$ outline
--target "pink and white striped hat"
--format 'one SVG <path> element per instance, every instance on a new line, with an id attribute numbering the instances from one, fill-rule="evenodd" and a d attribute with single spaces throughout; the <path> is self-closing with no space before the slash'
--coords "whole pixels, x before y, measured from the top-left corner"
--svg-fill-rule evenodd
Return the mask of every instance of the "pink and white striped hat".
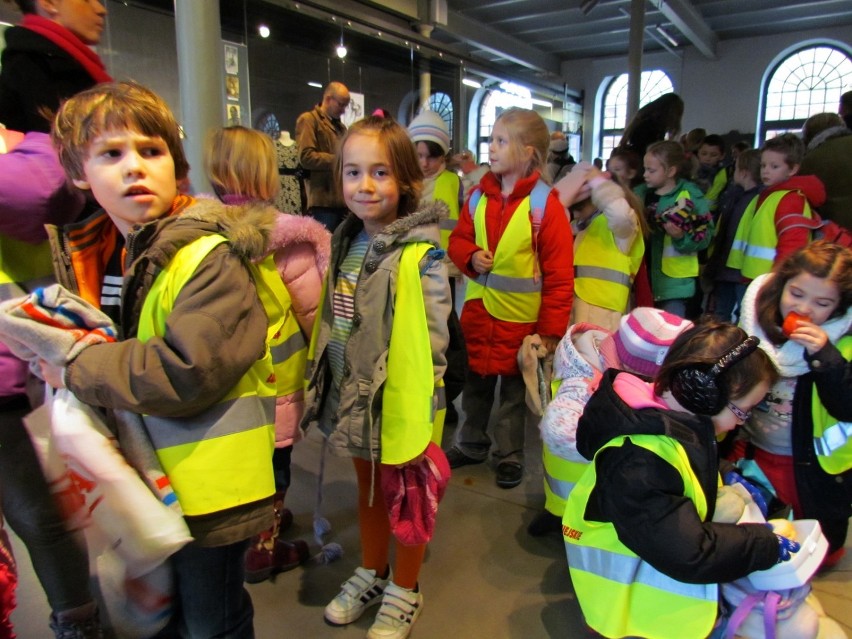
<path id="1" fill-rule="evenodd" d="M 659 309 L 640 306 L 621 318 L 619 329 L 613 335 L 617 353 L 622 366 L 652 378 L 656 374 L 671 345 L 680 333 L 693 326 L 693 322 Z"/>

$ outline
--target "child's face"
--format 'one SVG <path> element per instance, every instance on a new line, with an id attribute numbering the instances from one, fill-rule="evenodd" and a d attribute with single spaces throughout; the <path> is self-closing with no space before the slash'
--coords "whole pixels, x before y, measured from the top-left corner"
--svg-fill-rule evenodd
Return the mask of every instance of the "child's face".
<path id="1" fill-rule="evenodd" d="M 614 175 L 617 176 L 621 183 L 629 185 L 636 175 L 636 171 L 630 168 L 627 162 L 622 158 L 617 156 L 610 159 L 607 163 L 607 170 Z"/>
<path id="2" fill-rule="evenodd" d="M 649 153 L 644 156 L 644 180 L 649 189 L 659 189 L 667 185 L 677 171 L 676 167 L 667 167 L 654 155 Z"/>
<path id="3" fill-rule="evenodd" d="M 792 311 L 809 318 L 813 324 L 822 325 L 836 309 L 840 301 L 840 295 L 837 285 L 828 279 L 816 277 L 806 272 L 802 272 L 787 281 L 782 291 L 780 303 L 780 310 L 782 318 Z"/>
<path id="4" fill-rule="evenodd" d="M 178 192 L 173 158 L 165 141 L 159 137 L 151 137 L 126 129 L 105 132 L 95 138 L 89 146 L 88 156 L 83 163 L 84 180 L 73 180 L 78 189 L 90 190 L 124 236 L 135 225 L 156 220 L 169 210 Z"/>
<path id="5" fill-rule="evenodd" d="M 428 145 L 422 141 L 416 143 L 416 149 L 420 167 L 424 174 L 424 177 L 430 178 L 435 176 L 443 170 L 445 162 L 443 157 L 430 157 Z"/>
<path id="6" fill-rule="evenodd" d="M 522 167 L 515 154 L 513 146 L 511 143 L 508 129 L 502 121 L 498 120 L 495 124 L 492 130 L 491 140 L 489 144 L 489 158 L 491 171 L 496 175 L 501 176 L 505 176 L 514 175 L 520 177 Z"/>
<path id="7" fill-rule="evenodd" d="M 766 150 L 761 153 L 761 179 L 764 185 L 769 186 L 773 186 L 782 182 L 788 179 L 797 173 L 799 166 L 795 165 L 791 166 L 787 163 L 785 155 L 777 151 L 771 150 Z"/>
<path id="8" fill-rule="evenodd" d="M 700 147 L 697 154 L 698 158 L 700 164 L 711 167 L 719 164 L 722 160 L 724 155 L 718 147 L 712 145 L 706 144 Z"/>
<path id="9" fill-rule="evenodd" d="M 769 383 L 766 381 L 762 381 L 744 396 L 740 398 L 731 399 L 730 402 L 738 409 L 744 413 L 749 413 L 763 400 L 769 389 Z M 716 415 L 711 417 L 716 435 L 720 435 L 726 433 L 743 424 L 744 420 L 740 419 L 732 410 L 730 407 L 726 406 L 721 412 Z"/>
<path id="10" fill-rule="evenodd" d="M 342 159 L 342 186 L 344 199 L 348 209 L 364 222 L 365 229 L 369 235 L 373 235 L 398 218 L 400 191 L 388 152 L 376 133 L 353 134 L 344 145 Z"/>

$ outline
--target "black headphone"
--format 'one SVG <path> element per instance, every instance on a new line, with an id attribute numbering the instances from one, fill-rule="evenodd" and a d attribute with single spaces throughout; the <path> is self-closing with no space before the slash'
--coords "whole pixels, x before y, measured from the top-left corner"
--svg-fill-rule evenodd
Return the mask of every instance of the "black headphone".
<path id="1" fill-rule="evenodd" d="M 727 390 L 719 384 L 719 377 L 732 367 L 757 349 L 760 339 L 754 336 L 750 336 L 726 352 L 713 364 L 690 366 L 679 369 L 673 373 L 670 385 L 672 394 L 679 404 L 692 413 L 709 416 L 717 415 L 726 405 L 729 399 Z"/>

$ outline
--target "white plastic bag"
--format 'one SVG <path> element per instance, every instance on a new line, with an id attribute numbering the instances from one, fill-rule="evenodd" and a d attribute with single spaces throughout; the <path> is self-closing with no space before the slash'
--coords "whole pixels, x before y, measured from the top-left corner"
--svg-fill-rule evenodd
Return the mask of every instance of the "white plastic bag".
<path id="1" fill-rule="evenodd" d="M 85 511 L 92 521 L 85 529 L 92 554 L 99 554 L 103 548 L 112 548 L 125 564 L 127 575 L 134 578 L 150 573 L 192 539 L 184 519 L 157 499 L 118 451 L 116 441 L 97 413 L 66 389 L 59 389 L 55 394 L 51 411 L 52 443 L 65 461 L 71 478 L 83 498 Z"/>

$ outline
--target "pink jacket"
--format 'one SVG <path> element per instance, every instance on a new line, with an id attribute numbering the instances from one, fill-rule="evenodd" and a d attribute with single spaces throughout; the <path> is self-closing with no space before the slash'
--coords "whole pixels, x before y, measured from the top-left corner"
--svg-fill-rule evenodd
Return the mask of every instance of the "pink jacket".
<path id="1" fill-rule="evenodd" d="M 306 340 L 309 340 L 320 298 L 324 277 L 329 265 L 331 236 L 324 226 L 312 218 L 281 213 L 278 217 L 276 227 L 269 239 L 268 250 L 272 255 L 282 280 L 291 296 L 293 309 Z M 276 403 L 276 447 L 287 447 L 299 439 L 299 423 L 304 412 L 304 395 L 301 389 L 292 394 L 278 397 Z"/>

